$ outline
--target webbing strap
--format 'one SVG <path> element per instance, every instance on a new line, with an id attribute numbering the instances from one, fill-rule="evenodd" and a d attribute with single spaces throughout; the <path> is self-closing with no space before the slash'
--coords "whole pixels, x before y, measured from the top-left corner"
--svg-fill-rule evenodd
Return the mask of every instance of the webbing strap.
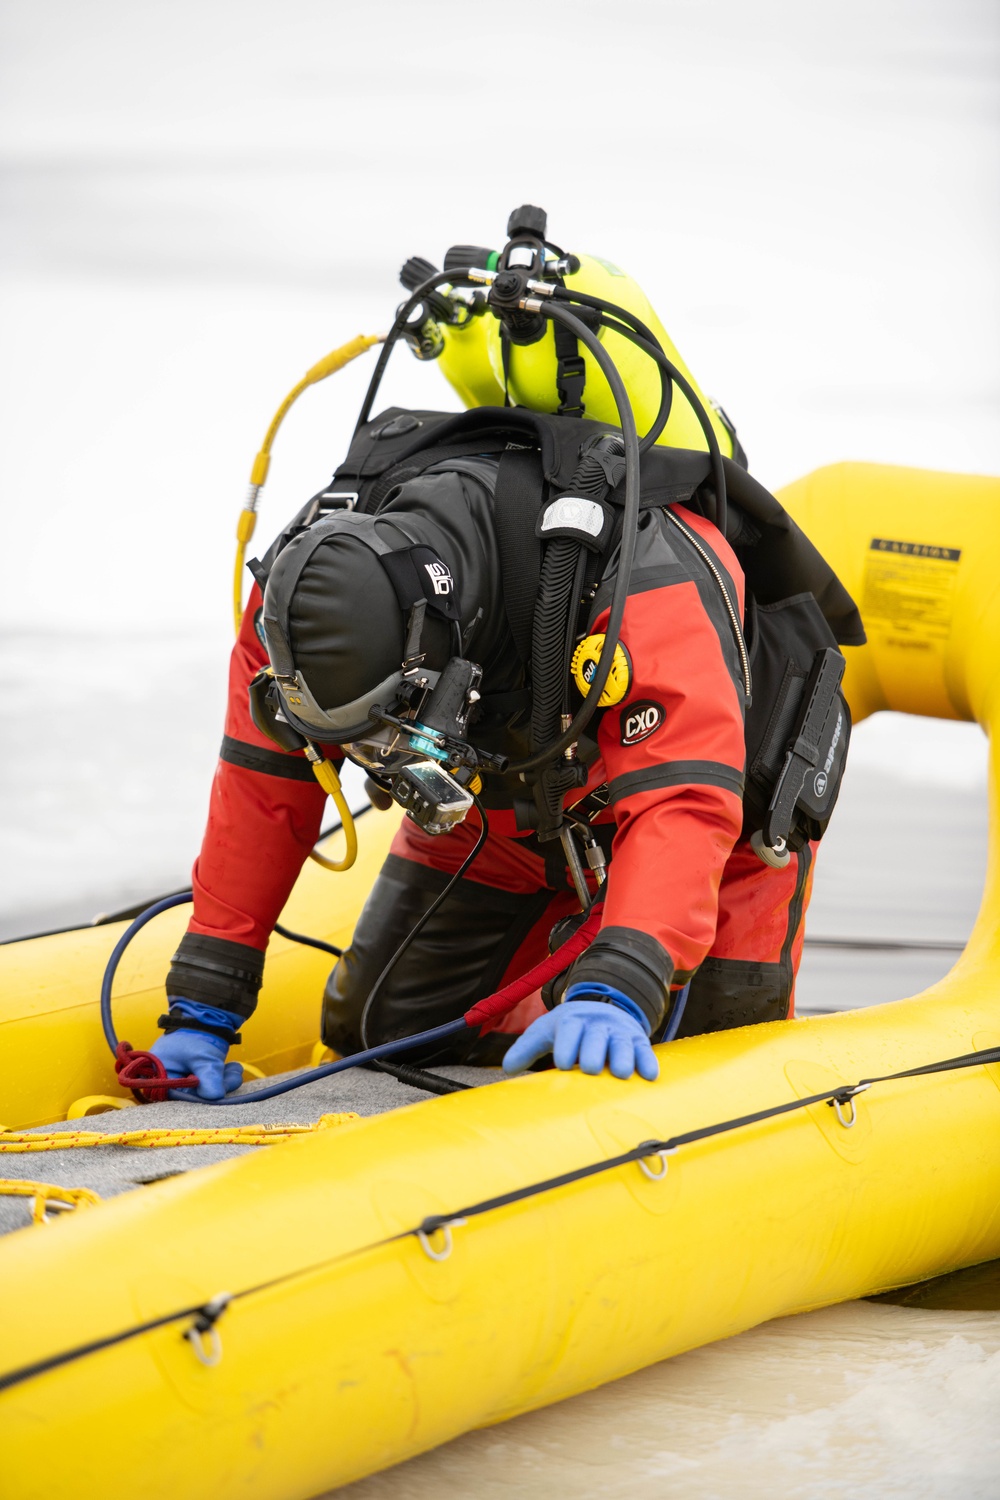
<path id="1" fill-rule="evenodd" d="M 40 1375 L 181 1320 L 194 1316 L 196 1328 L 211 1327 L 231 1303 L 269 1290 L 361 1254 L 412 1236 L 426 1241 L 426 1237 L 467 1219 L 632 1163 L 665 1155 L 684 1145 L 821 1102 L 846 1101 L 855 1094 L 878 1083 L 1000 1062 L 1000 1046 L 908 1070 L 862 1081 L 689 1132 L 664 1141 L 648 1140 L 625 1152 L 447 1214 L 427 1216 L 420 1225 L 380 1241 L 303 1266 L 229 1294 L 221 1294 L 209 1302 L 180 1308 L 145 1322 L 110 1333 L 88 1343 L 54 1353 L 28 1365 L 0 1373 L 0 1391 L 14 1387 Z"/>
<path id="2" fill-rule="evenodd" d="M 1000 1062 L 1000 1046 L 907 1070 L 863 1080 L 728 1120 L 712 1124 L 662 1140 L 645 1141 L 626 1152 L 508 1192 L 447 1214 L 428 1216 L 413 1234 L 429 1235 L 457 1221 L 480 1215 L 609 1171 L 623 1165 L 673 1153 L 679 1148 L 820 1103 L 843 1105 L 875 1084 Z"/>
<path id="3" fill-rule="evenodd" d="M 499 555 L 504 606 L 518 656 L 525 667 L 530 666 L 534 612 L 541 570 L 542 545 L 535 533 L 535 526 L 543 495 L 541 456 L 536 450 L 506 450 L 500 457 L 494 496 L 494 519 Z"/>

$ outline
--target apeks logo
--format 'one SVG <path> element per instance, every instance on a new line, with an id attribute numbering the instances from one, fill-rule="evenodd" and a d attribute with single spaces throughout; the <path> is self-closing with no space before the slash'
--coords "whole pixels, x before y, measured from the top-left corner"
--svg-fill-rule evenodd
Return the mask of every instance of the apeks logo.
<path id="1" fill-rule="evenodd" d="M 665 710 L 661 704 L 651 701 L 645 701 L 630 705 L 620 714 L 621 743 L 624 747 L 640 743 L 652 735 L 663 724 L 665 717 Z"/>
<path id="2" fill-rule="evenodd" d="M 444 562 L 436 561 L 423 564 L 424 568 L 430 580 L 434 593 L 439 596 L 449 596 L 453 589 L 453 577 Z"/>

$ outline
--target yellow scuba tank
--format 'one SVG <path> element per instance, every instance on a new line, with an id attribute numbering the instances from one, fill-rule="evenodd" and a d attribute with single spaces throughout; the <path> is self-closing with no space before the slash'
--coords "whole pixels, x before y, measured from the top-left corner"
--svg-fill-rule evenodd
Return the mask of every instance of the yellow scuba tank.
<path id="1" fill-rule="evenodd" d="M 505 385 L 503 349 L 499 322 L 489 314 L 469 319 L 462 325 L 443 326 L 444 346 L 437 363 L 466 406 L 503 405 Z M 611 262 L 594 256 L 580 255 L 580 270 L 564 275 L 566 287 L 625 307 L 642 320 L 659 340 L 666 355 L 692 383 L 710 417 L 724 455 L 733 456 L 732 435 L 692 375 L 639 285 Z M 559 404 L 556 383 L 557 360 L 553 327 L 550 323 L 541 339 L 531 345 L 509 345 L 506 387 L 511 403 L 541 412 L 557 412 Z M 661 379 L 655 364 L 626 338 L 603 328 L 598 335 L 622 376 L 634 410 L 640 434 L 655 421 L 661 398 Z M 685 395 L 675 387 L 668 423 L 657 441 L 666 445 L 701 450 L 707 446 L 701 426 Z M 618 414 L 611 391 L 593 356 L 581 345 L 580 352 L 585 364 L 584 404 L 586 417 L 618 425 Z"/>
<path id="2" fill-rule="evenodd" d="M 441 325 L 443 348 L 438 358 L 439 367 L 466 407 L 504 406 L 504 395 L 502 368 L 499 380 L 495 374 L 490 360 L 487 337 L 488 325 L 499 328 L 493 317 L 470 317 L 463 323 Z"/>

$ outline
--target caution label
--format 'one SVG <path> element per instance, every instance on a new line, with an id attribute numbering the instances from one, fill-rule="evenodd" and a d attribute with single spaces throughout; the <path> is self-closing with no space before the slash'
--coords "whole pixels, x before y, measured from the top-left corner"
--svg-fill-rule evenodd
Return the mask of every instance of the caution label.
<path id="1" fill-rule="evenodd" d="M 870 543 L 865 572 L 861 613 L 866 626 L 896 637 L 891 643 L 916 649 L 927 649 L 931 641 L 945 638 L 950 631 L 954 589 L 961 549 L 875 537 Z"/>

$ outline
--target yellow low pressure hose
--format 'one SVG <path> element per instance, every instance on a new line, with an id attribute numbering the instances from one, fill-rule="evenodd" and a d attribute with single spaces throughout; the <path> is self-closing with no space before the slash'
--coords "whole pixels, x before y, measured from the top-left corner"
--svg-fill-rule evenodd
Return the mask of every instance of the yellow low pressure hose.
<path id="1" fill-rule="evenodd" d="M 236 532 L 237 545 L 233 581 L 233 600 L 235 631 L 239 634 L 243 613 L 243 572 L 247 546 L 255 531 L 259 497 L 267 479 L 273 442 L 288 411 L 305 389 L 335 373 L 376 344 L 384 341 L 384 335 L 361 335 L 334 350 L 312 367 L 289 393 L 276 412 L 253 464 L 247 497 L 239 517 Z"/>
<path id="2" fill-rule="evenodd" d="M 385 335 L 360 335 L 330 353 L 309 369 L 280 405 L 272 420 L 253 464 L 247 497 L 239 517 L 236 532 L 237 545 L 233 581 L 234 630 L 239 634 L 243 616 L 243 572 L 247 546 L 255 531 L 259 497 L 267 479 L 273 442 L 288 411 L 305 389 L 335 373 L 376 344 L 384 341 Z M 351 868 L 357 858 L 358 846 L 355 826 L 335 766 L 307 742 L 306 753 L 318 782 L 333 800 L 342 821 L 346 843 L 345 857 L 339 862 L 331 861 L 313 849 L 309 857 L 328 870 L 339 872 Z"/>
<path id="3" fill-rule="evenodd" d="M 315 847 L 310 854 L 311 858 L 326 869 L 336 872 L 344 871 L 352 867 L 357 857 L 358 847 L 356 830 L 351 810 L 344 795 L 337 771 L 333 763 L 322 755 L 311 743 L 307 742 L 305 752 L 317 781 L 332 799 L 341 818 L 346 844 L 345 854 L 341 861 L 335 862 L 318 853 Z"/>

